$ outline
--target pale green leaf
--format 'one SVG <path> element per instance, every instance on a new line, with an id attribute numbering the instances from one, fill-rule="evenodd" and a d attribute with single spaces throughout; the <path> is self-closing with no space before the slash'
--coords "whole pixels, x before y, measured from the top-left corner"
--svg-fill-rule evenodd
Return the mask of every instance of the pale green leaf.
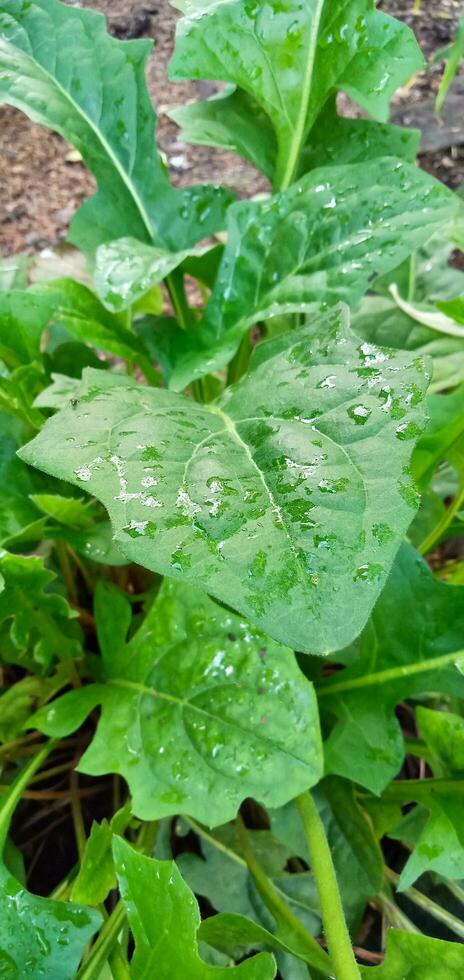
<path id="1" fill-rule="evenodd" d="M 37 437 L 20 451 L 24 460 L 92 492 L 108 509 L 117 545 L 125 556 L 159 573 L 189 581 L 237 609 L 274 638 L 307 652 L 326 653 L 350 643 L 361 630 L 386 579 L 400 541 L 418 505 L 407 471 L 412 447 L 423 426 L 422 399 L 427 380 L 421 359 L 361 343 L 349 329 L 347 313 L 341 306 L 293 333 L 282 336 L 256 348 L 250 373 L 216 402 L 203 406 L 164 390 L 146 388 L 124 378 L 89 370 L 76 407 L 68 406 L 46 423 Z"/>

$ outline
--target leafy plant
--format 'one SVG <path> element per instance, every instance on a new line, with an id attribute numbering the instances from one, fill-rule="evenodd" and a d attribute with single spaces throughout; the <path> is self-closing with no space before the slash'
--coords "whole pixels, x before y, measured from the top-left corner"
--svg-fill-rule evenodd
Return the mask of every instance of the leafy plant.
<path id="1" fill-rule="evenodd" d="M 111 39 L 100 14 L 55 0 L 0 0 L 0 97 L 75 145 L 95 177 L 98 191 L 73 217 L 68 238 L 83 255 L 54 264 L 23 256 L 0 263 L 0 465 L 3 493 L 0 515 L 1 746 L 0 883 L 6 912 L 0 930 L 0 976 L 92 980 L 243 976 L 254 980 L 462 975 L 464 858 L 462 825 L 464 620 L 462 615 L 464 503 L 463 405 L 464 353 L 463 275 L 450 261 L 464 236 L 464 201 L 415 165 L 419 134 L 388 124 L 390 98 L 424 62 L 412 32 L 368 1 L 233 0 L 182 4 L 170 77 L 226 83 L 212 98 L 169 110 L 187 140 L 238 152 L 264 173 L 270 189 L 257 199 L 236 201 L 232 190 L 205 185 L 176 189 L 153 139 L 156 120 L 144 79 L 150 42 Z M 337 93 L 351 97 L 367 118 L 340 116 Z M 35 833 L 34 826 L 56 807 L 58 824 Z"/>

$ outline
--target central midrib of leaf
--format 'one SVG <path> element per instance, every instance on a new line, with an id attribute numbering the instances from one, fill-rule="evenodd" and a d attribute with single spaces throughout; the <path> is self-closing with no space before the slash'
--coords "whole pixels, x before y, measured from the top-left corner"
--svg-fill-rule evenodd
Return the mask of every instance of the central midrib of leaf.
<path id="1" fill-rule="evenodd" d="M 57 88 L 65 100 L 89 127 L 93 133 L 115 168 L 134 201 L 150 238 L 153 242 L 153 234 L 150 220 L 136 189 L 107 140 L 93 122 L 85 113 L 78 103 L 73 100 L 70 94 L 60 83 L 57 78 L 53 76 L 32 56 L 25 52 L 21 52 L 25 57 L 30 59 L 51 86 Z M 19 28 L 25 30 L 26 35 L 29 36 L 26 28 L 22 27 L 19 21 L 11 15 L 11 19 L 17 23 Z M 0 37 L 0 51 L 3 43 L 7 49 L 12 46 L 8 41 L 3 42 Z"/>
<path id="2" fill-rule="evenodd" d="M 210 721 L 213 719 L 223 725 L 241 733 L 249 739 L 250 732 L 234 721 L 230 721 L 208 710 L 201 708 L 188 699 L 183 699 L 138 682 L 121 679 L 114 679 L 107 681 L 108 686 L 122 688 L 143 695 L 151 696 L 156 700 L 165 700 L 183 709 L 187 708 L 197 713 Z M 292 757 L 300 765 L 308 766 L 307 762 L 296 755 L 287 748 L 280 745 L 253 729 L 253 737 L 273 749 Z M 234 684 L 228 685 L 221 684 L 214 687 L 228 687 L 233 688 Z M 197 748 L 193 746 L 197 753 Z"/>
<path id="3" fill-rule="evenodd" d="M 286 166 L 279 189 L 286 189 L 293 180 L 299 157 L 305 133 L 305 126 L 311 92 L 312 81 L 320 23 L 325 0 L 317 0 L 309 38 L 307 62 L 303 82 L 300 106 L 294 133 L 290 146 Z"/>
<path id="4" fill-rule="evenodd" d="M 282 510 L 275 500 L 272 491 L 268 485 L 262 471 L 258 466 L 247 443 L 242 438 L 232 418 L 217 407 L 213 406 L 209 406 L 211 411 L 222 418 L 226 429 L 237 443 L 244 451 L 250 464 L 257 473 L 270 502 L 272 513 L 278 517 L 279 525 L 274 524 L 275 528 L 280 525 L 285 534 L 291 551 L 301 574 L 304 578 L 306 574 L 304 567 L 293 542 L 291 535 L 284 518 Z M 260 419 L 242 419 L 241 422 L 254 421 L 263 421 Z M 284 421 L 280 419 L 277 421 Z"/>

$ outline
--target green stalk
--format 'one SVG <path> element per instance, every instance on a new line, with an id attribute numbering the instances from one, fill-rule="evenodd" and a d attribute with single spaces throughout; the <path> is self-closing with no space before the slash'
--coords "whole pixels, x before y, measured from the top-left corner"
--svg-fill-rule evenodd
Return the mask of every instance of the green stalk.
<path id="1" fill-rule="evenodd" d="M 382 794 L 382 799 L 388 801 L 396 801 L 402 803 L 406 803 L 414 801 L 419 802 L 424 798 L 426 800 L 430 798 L 430 794 L 440 796 L 458 792 L 464 794 L 464 779 L 429 778 L 427 779 L 395 780 L 386 787 Z M 371 794 L 363 793 L 358 794 L 359 799 L 367 798 L 371 798 Z"/>
<path id="2" fill-rule="evenodd" d="M 76 975 L 76 980 L 98 980 L 103 969 L 105 963 L 114 947 L 125 919 L 126 914 L 124 906 L 121 899 L 109 917 L 104 923 L 97 939 L 91 950 L 88 958 Z"/>
<path id="3" fill-rule="evenodd" d="M 282 921 L 288 926 L 297 937 L 305 951 L 306 960 L 325 976 L 330 976 L 331 970 L 331 963 L 329 958 L 315 939 L 306 929 L 279 894 L 257 860 L 250 843 L 246 828 L 239 815 L 236 822 L 240 845 L 249 871 L 255 883 L 261 898 L 277 922 Z"/>
<path id="4" fill-rule="evenodd" d="M 165 282 L 172 305 L 180 325 L 183 330 L 191 328 L 194 324 L 194 318 L 186 297 L 184 286 L 183 275 L 178 270 L 176 270 L 166 277 Z"/>
<path id="5" fill-rule="evenodd" d="M 37 753 L 28 764 L 16 778 L 3 796 L 0 806 L 0 853 L 3 851 L 8 833 L 12 817 L 15 810 L 21 799 L 23 793 L 32 777 L 41 766 L 56 744 L 56 740 L 49 740 Z"/>
<path id="6" fill-rule="evenodd" d="M 464 649 L 449 654 L 445 654 L 440 656 L 408 665 L 387 669 L 370 674 L 332 683 L 331 681 L 326 682 L 317 688 L 318 698 L 348 691 L 374 686 L 410 676 L 435 670 L 464 659 Z"/>
<path id="7" fill-rule="evenodd" d="M 439 542 L 451 523 L 453 519 L 460 510 L 464 504 L 464 483 L 459 489 L 451 505 L 445 511 L 438 523 L 422 542 L 418 549 L 421 554 L 424 555 L 432 551 Z"/>
<path id="8" fill-rule="evenodd" d="M 330 955 L 334 965 L 336 980 L 360 980 L 361 975 L 355 959 L 350 937 L 345 918 L 331 853 L 323 824 L 312 796 L 309 792 L 301 794 L 294 800 L 299 811 L 304 829 L 314 876 L 318 892 L 324 930 Z"/>
<path id="9" fill-rule="evenodd" d="M 442 923 L 458 936 L 464 939 L 464 925 L 463 921 L 459 919 L 420 891 L 413 887 L 409 887 L 401 893 L 418 907 L 427 913 L 436 920 Z M 385 871 L 385 876 L 397 887 L 400 881 L 400 876 L 386 866 Z"/>

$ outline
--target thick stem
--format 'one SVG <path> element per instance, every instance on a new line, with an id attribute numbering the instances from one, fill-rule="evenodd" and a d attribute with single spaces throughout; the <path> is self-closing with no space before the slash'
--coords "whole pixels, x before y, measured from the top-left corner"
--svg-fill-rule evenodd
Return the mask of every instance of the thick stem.
<path id="1" fill-rule="evenodd" d="M 282 921 L 288 926 L 298 939 L 301 946 L 305 951 L 306 960 L 325 976 L 329 976 L 331 972 L 331 966 L 329 958 L 311 934 L 306 930 L 301 922 L 293 913 L 287 904 L 281 897 L 257 860 L 251 847 L 246 829 L 240 816 L 237 816 L 237 827 L 240 844 L 248 869 L 265 904 L 277 922 Z"/>
<path id="2" fill-rule="evenodd" d="M 313 798 L 309 792 L 297 797 L 295 801 L 303 824 L 313 872 L 318 892 L 324 931 L 326 937 L 330 955 L 334 965 L 336 980 L 360 980 L 360 972 L 356 962 L 345 918 L 331 853 L 322 821 Z"/>

